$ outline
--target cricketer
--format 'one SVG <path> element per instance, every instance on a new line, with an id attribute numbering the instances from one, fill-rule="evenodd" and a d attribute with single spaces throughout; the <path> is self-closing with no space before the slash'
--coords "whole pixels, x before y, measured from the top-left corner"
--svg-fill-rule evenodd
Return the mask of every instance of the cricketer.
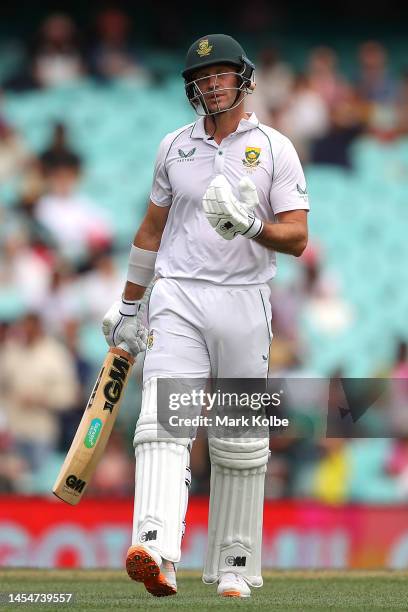
<path id="1" fill-rule="evenodd" d="M 126 562 L 128 574 L 134 580 L 142 582 L 151 595 L 162 596 L 177 594 L 176 567 L 179 560 L 190 481 L 189 455 L 193 439 L 157 440 L 157 380 L 161 378 L 266 378 L 272 332 L 269 281 L 276 275 L 276 251 L 298 257 L 306 248 L 308 199 L 304 175 L 297 153 L 288 138 L 244 110 L 244 99 L 255 90 L 254 66 L 238 42 L 223 33 L 200 37 L 188 50 L 183 73 L 186 94 L 199 119 L 165 136 L 158 150 L 149 205 L 130 251 L 127 280 L 122 299 L 113 305 L 103 320 L 103 330 L 109 346 L 125 346 L 135 356 L 145 348 L 145 329 L 137 314 L 144 291 L 153 277 L 157 277 L 148 303 L 148 346 L 144 360 L 142 406 L 134 437 L 136 466 L 133 535 Z M 217 585 L 218 596 L 249 598 L 252 587 L 262 587 L 261 548 L 265 472 L 269 454 L 269 439 L 264 437 L 253 439 L 210 438 L 211 480 L 208 545 L 202 581 Z"/>

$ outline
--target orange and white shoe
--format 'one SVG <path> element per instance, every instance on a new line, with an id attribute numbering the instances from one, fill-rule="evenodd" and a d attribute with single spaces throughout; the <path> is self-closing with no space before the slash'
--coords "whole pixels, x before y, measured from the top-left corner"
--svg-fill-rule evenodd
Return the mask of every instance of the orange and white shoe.
<path id="1" fill-rule="evenodd" d="M 246 598 L 251 596 L 251 592 L 249 587 L 241 575 L 232 572 L 228 572 L 221 575 L 218 586 L 217 590 L 217 594 L 223 597 L 238 598 Z"/>
<path id="2" fill-rule="evenodd" d="M 159 554 L 146 546 L 136 545 L 130 547 L 127 554 L 126 563 L 126 569 L 129 576 L 132 580 L 143 583 L 148 592 L 157 597 L 173 595 L 177 594 L 176 576 L 174 564 L 168 561 L 162 560 Z"/>

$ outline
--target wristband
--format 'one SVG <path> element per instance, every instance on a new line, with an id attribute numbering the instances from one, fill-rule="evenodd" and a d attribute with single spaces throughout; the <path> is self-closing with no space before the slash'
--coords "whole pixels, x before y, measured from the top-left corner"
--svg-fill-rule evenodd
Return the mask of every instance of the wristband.
<path id="1" fill-rule="evenodd" d="M 155 265 L 157 254 L 157 252 L 145 250 L 132 245 L 129 257 L 128 271 L 126 280 L 130 282 L 144 287 L 148 286 L 154 275 Z"/>
<path id="2" fill-rule="evenodd" d="M 247 238 L 256 238 L 261 232 L 263 228 L 263 221 L 255 216 L 249 215 L 250 220 L 252 217 L 252 222 L 249 227 L 243 234 L 241 235 L 246 237 Z"/>

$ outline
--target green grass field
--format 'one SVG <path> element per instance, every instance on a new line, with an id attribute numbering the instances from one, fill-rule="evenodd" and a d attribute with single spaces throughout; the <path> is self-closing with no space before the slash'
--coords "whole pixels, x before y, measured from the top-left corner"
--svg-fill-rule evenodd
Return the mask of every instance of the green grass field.
<path id="1" fill-rule="evenodd" d="M 147 594 L 142 586 L 129 580 L 124 571 L 94 570 L 55 570 L 5 569 L 0 572 L 0 590 L 3 594 L 9 592 L 23 592 L 74 593 L 74 604 L 0 604 L 0 609 L 15 610 L 19 609 L 46 610 L 128 610 L 141 609 L 164 610 L 224 610 L 231 607 L 243 610 L 355 610 L 408 610 L 408 572 L 365 572 L 313 571 L 269 572 L 264 575 L 264 588 L 254 590 L 250 600 L 223 600 L 216 596 L 215 587 L 202 584 L 199 572 L 180 572 L 178 577 L 179 593 L 175 597 L 155 598 Z"/>

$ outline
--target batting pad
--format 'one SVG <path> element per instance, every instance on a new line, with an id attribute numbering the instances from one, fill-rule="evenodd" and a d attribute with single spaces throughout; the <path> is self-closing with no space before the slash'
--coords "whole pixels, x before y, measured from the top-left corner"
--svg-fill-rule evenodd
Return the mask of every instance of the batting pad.
<path id="1" fill-rule="evenodd" d="M 136 429 L 134 441 L 136 465 L 134 514 L 133 524 L 132 545 L 145 544 L 159 553 L 162 558 L 175 562 L 180 561 L 180 552 L 181 540 L 184 533 L 184 522 L 188 499 L 188 492 L 191 482 L 189 463 L 190 442 L 182 439 L 157 440 L 157 432 L 156 379 L 151 379 L 144 385 L 141 413 Z"/>
<path id="2" fill-rule="evenodd" d="M 209 443 L 212 468 L 211 475 L 210 504 L 208 534 L 208 546 L 203 575 L 203 583 L 215 583 L 219 578 L 221 573 L 233 572 L 241 575 L 249 585 L 256 587 L 263 585 L 261 573 L 261 555 L 264 485 L 266 466 L 269 455 L 269 439 L 230 440 L 211 438 Z"/>

